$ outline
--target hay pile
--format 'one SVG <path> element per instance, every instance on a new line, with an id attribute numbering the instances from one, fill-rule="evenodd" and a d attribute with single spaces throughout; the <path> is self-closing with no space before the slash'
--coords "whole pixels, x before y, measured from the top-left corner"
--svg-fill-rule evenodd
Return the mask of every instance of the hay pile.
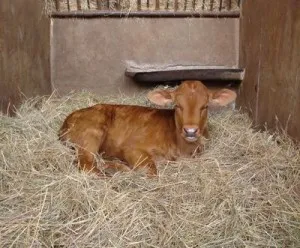
<path id="1" fill-rule="evenodd" d="M 203 155 L 195 158 L 159 164 L 160 176 L 156 179 L 149 179 L 135 173 L 119 173 L 107 180 L 101 180 L 96 177 L 79 172 L 72 164 L 75 154 L 57 141 L 57 131 L 66 115 L 75 109 L 103 101 L 136 104 L 145 104 L 145 99 L 143 95 L 130 99 L 123 96 L 116 98 L 99 98 L 86 93 L 77 93 L 60 99 L 53 97 L 27 100 L 18 110 L 16 118 L 0 116 L 0 173 L 1 177 L 0 198 L 0 247 L 215 247 L 300 247 L 300 169 L 300 152 L 287 137 L 261 132 L 256 132 L 250 128 L 251 124 L 247 116 L 238 112 L 227 111 L 213 114 L 210 119 L 211 140 Z"/>
<path id="2" fill-rule="evenodd" d="M 196 1 L 192 0 L 178 0 L 178 11 L 193 11 L 191 10 L 200 11 L 219 11 L 220 4 L 220 0 L 204 0 L 206 1 L 200 0 Z M 112 10 L 119 10 L 128 12 L 133 11 L 137 11 L 137 0 L 109 0 L 109 7 L 107 1 L 101 1 L 101 9 L 103 10 L 107 9 Z M 61 11 L 67 11 L 70 7 L 70 11 L 77 11 L 78 7 L 77 0 L 60 0 Z M 97 0 L 81 0 L 80 6 L 82 10 L 97 10 Z M 231 10 L 239 10 L 238 0 L 222 0 L 222 10 L 227 10 L 231 7 Z M 174 7 L 175 0 L 159 0 L 159 10 L 167 10 L 174 11 Z M 155 10 L 156 0 L 141 0 L 141 10 Z M 55 11 L 55 7 L 54 0 L 45 0 L 48 5 L 49 5 L 48 9 Z M 147 5 L 149 2 L 149 7 Z"/>

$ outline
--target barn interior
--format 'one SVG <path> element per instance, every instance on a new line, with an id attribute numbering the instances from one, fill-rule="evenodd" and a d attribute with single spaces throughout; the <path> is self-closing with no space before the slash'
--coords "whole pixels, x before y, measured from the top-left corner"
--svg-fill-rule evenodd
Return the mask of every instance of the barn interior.
<path id="1" fill-rule="evenodd" d="M 277 1 L 241 0 L 126 0 L 0 0 L 0 177 L 0 214 L 1 247 L 238 247 L 300 247 L 300 242 L 300 148 L 300 99 L 300 2 L 296 0 Z M 210 114 L 211 139 L 206 151 L 199 157 L 159 164 L 160 174 L 158 179 L 150 180 L 134 173 L 118 173 L 107 181 L 78 172 L 72 163 L 76 155 L 57 141 L 57 131 L 66 115 L 76 109 L 102 102 L 149 105 L 144 94 L 150 89 L 159 85 L 173 87 L 188 79 L 203 81 L 210 88 L 232 87 L 238 95 L 234 109 Z"/>

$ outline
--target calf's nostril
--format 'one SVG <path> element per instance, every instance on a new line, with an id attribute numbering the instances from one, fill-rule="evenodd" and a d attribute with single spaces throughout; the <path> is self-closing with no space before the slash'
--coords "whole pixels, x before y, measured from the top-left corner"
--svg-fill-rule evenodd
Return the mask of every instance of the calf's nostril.
<path id="1" fill-rule="evenodd" d="M 195 136 L 196 132 L 197 134 L 198 129 L 196 128 L 183 128 L 186 135 L 191 136 Z"/>

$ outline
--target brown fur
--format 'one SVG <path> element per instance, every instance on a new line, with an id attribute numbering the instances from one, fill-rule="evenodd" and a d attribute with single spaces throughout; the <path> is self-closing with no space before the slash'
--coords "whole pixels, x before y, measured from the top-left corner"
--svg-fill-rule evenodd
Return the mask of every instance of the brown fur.
<path id="1" fill-rule="evenodd" d="M 175 105 L 175 109 L 157 109 L 148 107 L 136 106 L 103 104 L 99 104 L 73 112 L 65 120 L 60 130 L 59 135 L 62 141 L 68 140 L 76 145 L 78 152 L 79 167 L 84 170 L 94 172 L 100 175 L 105 175 L 96 166 L 94 155 L 102 151 L 106 157 L 117 158 L 126 163 L 110 162 L 106 163 L 103 170 L 111 168 L 124 171 L 140 168 L 145 168 L 149 176 L 157 175 L 156 161 L 162 159 L 173 160 L 180 156 L 191 156 L 195 150 L 202 145 L 202 136 L 208 139 L 207 120 L 207 105 L 210 99 L 213 99 L 212 93 L 199 81 L 184 81 L 175 91 L 163 90 L 156 90 L 149 93 L 148 97 L 152 102 L 162 105 L 173 102 Z M 184 128 L 193 128 L 197 131 L 192 141 L 186 138 Z"/>

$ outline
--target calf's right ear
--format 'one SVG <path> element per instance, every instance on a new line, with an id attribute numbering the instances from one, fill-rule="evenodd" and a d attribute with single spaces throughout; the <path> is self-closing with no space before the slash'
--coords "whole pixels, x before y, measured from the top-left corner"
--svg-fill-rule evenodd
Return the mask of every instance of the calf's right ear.
<path id="1" fill-rule="evenodd" d="M 173 101 L 172 95 L 172 91 L 166 90 L 157 89 L 157 90 L 150 91 L 147 95 L 147 98 L 153 103 L 160 106 L 164 106 L 172 103 Z"/>

